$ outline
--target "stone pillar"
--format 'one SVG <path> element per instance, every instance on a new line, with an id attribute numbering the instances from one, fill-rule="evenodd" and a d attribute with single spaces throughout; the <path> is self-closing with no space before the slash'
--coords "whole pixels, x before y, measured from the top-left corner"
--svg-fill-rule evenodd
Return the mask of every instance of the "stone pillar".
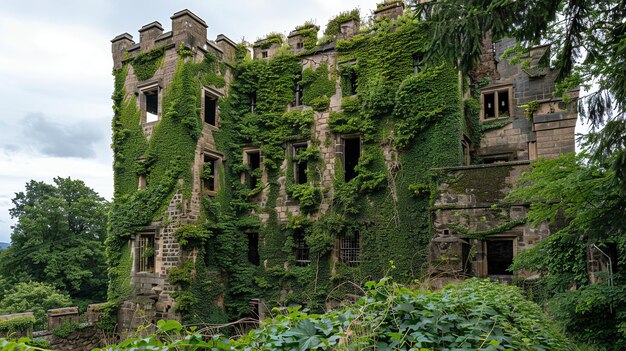
<path id="1" fill-rule="evenodd" d="M 405 6 L 403 1 L 399 0 L 394 2 L 386 3 L 381 4 L 374 12 L 374 19 L 378 19 L 382 17 L 386 17 L 392 20 L 394 20 L 402 15 L 404 11 Z"/>
<path id="2" fill-rule="evenodd" d="M 117 36 L 111 40 L 112 46 L 112 55 L 114 63 L 114 69 L 120 69 L 122 66 L 122 62 L 124 58 L 124 54 L 128 48 L 134 45 L 133 37 L 128 33 L 124 33 Z"/>
<path id="3" fill-rule="evenodd" d="M 191 48 L 200 46 L 203 47 L 207 40 L 207 23 L 189 10 L 185 9 L 176 13 L 171 17 L 172 23 L 173 43 L 183 43 Z"/>
<path id="4" fill-rule="evenodd" d="M 140 50 L 145 51 L 154 48 L 155 44 L 155 39 L 163 33 L 163 28 L 159 22 L 156 21 L 146 25 L 139 29 L 140 37 Z"/>

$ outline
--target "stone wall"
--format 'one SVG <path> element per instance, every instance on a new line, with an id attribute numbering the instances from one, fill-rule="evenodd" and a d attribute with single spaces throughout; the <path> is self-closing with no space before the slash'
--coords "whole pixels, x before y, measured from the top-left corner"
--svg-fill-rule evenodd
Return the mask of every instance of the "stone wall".
<path id="1" fill-rule="evenodd" d="M 19 337 L 26 336 L 36 339 L 41 339 L 49 341 L 50 345 L 49 350 L 72 351 L 88 351 L 98 347 L 103 347 L 109 343 L 107 335 L 102 331 L 96 328 L 95 323 L 99 322 L 102 312 L 98 310 L 105 304 L 90 304 L 84 314 L 79 313 L 78 307 L 67 307 L 47 310 L 47 321 L 48 325 L 46 330 L 32 332 L 32 328 L 15 334 L 11 331 L 11 337 Z M 25 312 L 16 314 L 0 316 L 0 321 L 13 319 L 23 317 L 34 317 L 33 312 Z M 74 329 L 68 336 L 64 337 L 54 335 L 54 330 L 69 326 Z M 7 336 L 0 331 L 0 337 Z"/>
<path id="2" fill-rule="evenodd" d="M 546 238 L 549 234 L 549 228 L 545 224 L 534 228 L 523 221 L 529 209 L 529 204 L 504 202 L 504 198 L 514 186 L 515 180 L 525 171 L 529 170 L 529 162 L 512 162 L 498 164 L 440 169 L 436 170 L 438 174 L 435 179 L 437 191 L 433 208 L 433 229 L 434 235 L 429 248 L 431 273 L 450 275 L 466 275 L 482 277 L 488 276 L 510 280 L 511 273 L 490 273 L 487 249 L 490 241 L 511 241 L 512 256 Z"/>
<path id="3" fill-rule="evenodd" d="M 523 69 L 521 64 L 512 65 L 506 60 L 498 59 L 507 49 L 515 45 L 515 40 L 507 39 L 492 44 L 490 36 L 486 36 L 479 69 L 474 74 L 476 78 L 490 77 L 490 83 L 481 90 L 481 110 L 480 123 L 485 127 L 493 123 L 496 128 L 486 127 L 480 145 L 474 145 L 474 157 L 487 163 L 499 161 L 535 160 L 539 157 L 557 157 L 562 153 L 575 152 L 574 128 L 577 116 L 575 103 L 566 104 L 562 98 L 554 95 L 557 71 L 549 68 L 548 63 L 543 63 L 549 55 L 548 47 L 543 46 L 531 51 L 531 56 L 527 58 L 531 67 Z M 485 93 L 508 91 L 510 114 L 488 119 L 485 115 Z M 526 112 L 528 105 L 537 104 L 531 121 L 527 116 Z M 578 91 L 569 92 L 569 97 L 573 102 L 578 97 Z M 493 53 L 487 48 L 493 44 Z M 491 70 L 495 63 L 495 71 Z"/>
<path id="4" fill-rule="evenodd" d="M 48 340 L 50 343 L 50 350 L 69 351 L 89 351 L 95 348 L 105 347 L 107 344 L 107 335 L 102 331 L 93 326 L 84 326 L 71 333 L 68 337 L 59 337 L 52 334 L 45 335 L 43 338 Z"/>
<path id="5" fill-rule="evenodd" d="M 170 295 L 177 288 L 167 283 L 168 270 L 179 265 L 185 257 L 173 234 L 180 226 L 197 222 L 201 209 L 200 198 L 203 192 L 200 176 L 203 165 L 203 154 L 208 151 L 217 152 L 211 132 L 219 127 L 219 109 L 217 115 L 217 126 L 204 125 L 202 135 L 197 145 L 193 172 L 192 199 L 185 199 L 181 190 L 174 194 L 167 207 L 167 214 L 164 222 L 149 223 L 130 240 L 132 258 L 131 283 L 134 289 L 133 295 L 119 307 L 118 324 L 124 329 L 132 329 L 147 323 L 155 323 L 160 319 L 176 319 L 177 315 L 173 311 L 174 302 Z M 191 50 L 194 54 L 193 60 L 201 63 L 206 53 L 212 53 L 227 67 L 231 66 L 236 54 L 236 44 L 224 35 L 219 35 L 215 42 L 207 39 L 206 23 L 190 11 L 184 10 L 173 14 L 171 32 L 164 32 L 160 23 L 154 22 L 139 28 L 140 42 L 135 44 L 130 34 L 125 33 L 112 39 L 112 48 L 114 68 L 121 68 L 124 62 L 128 62 L 139 55 L 155 48 L 165 48 L 165 55 L 162 64 L 150 79 L 141 82 L 135 74 L 132 65 L 128 65 L 129 70 L 124 86 L 126 93 L 125 99 L 130 99 L 136 96 L 137 107 L 142 115 L 142 125 L 146 138 L 150 138 L 155 127 L 163 116 L 163 92 L 171 83 L 178 67 L 179 57 L 177 50 L 181 45 Z M 149 233 L 154 236 L 154 271 L 144 272 L 138 271 L 137 246 L 142 233 Z M 145 102 L 142 91 L 156 89 L 158 93 L 158 121 L 146 122 Z M 205 87 L 219 97 L 226 95 L 228 88 Z M 230 72 L 221 72 L 227 83 L 232 79 Z"/>

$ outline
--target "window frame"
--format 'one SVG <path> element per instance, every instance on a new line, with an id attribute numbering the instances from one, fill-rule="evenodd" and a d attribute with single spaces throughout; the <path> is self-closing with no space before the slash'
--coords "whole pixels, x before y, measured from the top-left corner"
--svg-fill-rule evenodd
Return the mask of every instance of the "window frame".
<path id="1" fill-rule="evenodd" d="M 345 234 L 338 238 L 338 258 L 340 262 L 349 266 L 358 266 L 361 261 L 361 252 L 362 248 L 361 241 L 361 236 L 358 231 L 348 235 Z"/>
<path id="2" fill-rule="evenodd" d="M 223 97 L 223 94 L 216 90 L 205 86 L 202 90 L 201 115 L 202 120 L 204 125 L 206 125 L 214 129 L 219 129 L 221 120 L 220 116 L 219 99 Z M 207 122 L 206 117 L 207 108 L 206 103 L 207 97 L 208 97 L 215 101 L 215 111 L 214 120 L 215 124 L 210 124 L 212 123 Z"/>
<path id="3" fill-rule="evenodd" d="M 147 273 L 152 274 L 156 273 L 157 240 L 156 235 L 156 231 L 144 231 L 137 234 L 134 239 L 134 263 L 135 273 Z M 151 247 L 153 251 L 153 255 L 150 257 L 144 257 L 145 248 Z"/>
<path id="4" fill-rule="evenodd" d="M 261 170 L 261 174 L 257 181 L 258 183 L 252 186 L 252 174 L 251 174 L 254 170 L 243 172 L 241 180 L 242 183 L 248 185 L 253 191 L 259 183 L 264 182 L 264 176 L 263 157 L 260 148 L 252 147 L 248 147 L 243 149 L 243 164 L 248 167 L 250 166 L 250 154 L 259 154 L 259 169 Z"/>
<path id="5" fill-rule="evenodd" d="M 416 52 L 412 54 L 413 73 L 415 74 L 419 73 L 422 69 L 425 56 L 425 54 L 421 52 Z"/>
<path id="6" fill-rule="evenodd" d="M 341 97 L 350 97 L 358 95 L 357 91 L 358 89 L 358 83 L 359 75 L 356 69 L 357 65 L 357 61 L 351 61 L 339 64 L 340 78 L 340 85 L 342 89 Z M 350 88 L 349 94 L 342 88 L 345 86 L 349 86 Z M 350 70 L 349 75 L 343 74 L 341 70 L 346 70 L 348 69 Z"/>
<path id="7" fill-rule="evenodd" d="M 141 124 L 154 124 L 160 121 L 162 116 L 162 98 L 161 100 L 162 91 L 159 82 L 149 82 L 137 87 L 137 93 L 139 100 L 140 120 Z M 152 95 L 156 95 L 157 111 L 156 115 L 149 113 L 152 115 L 156 116 L 156 119 L 148 121 L 148 110 L 147 112 L 148 95 Z"/>
<path id="8" fill-rule="evenodd" d="M 201 184 L 201 193 L 207 195 L 212 196 L 216 196 L 219 190 L 220 186 L 220 173 L 222 165 L 223 160 L 223 156 L 213 151 L 206 150 L 201 154 L 202 160 L 199 172 Z M 213 190 L 207 187 L 209 180 L 204 178 L 203 175 L 207 158 L 213 162 Z"/>
<path id="9" fill-rule="evenodd" d="M 346 140 L 350 140 L 359 139 L 359 156 L 356 163 L 354 167 L 355 170 L 363 153 L 363 142 L 362 138 L 360 134 L 347 134 L 345 135 L 340 135 L 339 138 L 340 138 L 339 145 L 339 149 L 337 153 L 339 153 L 342 164 L 344 175 L 344 182 L 348 182 L 356 177 L 356 175 L 348 180 L 347 178 L 346 150 L 345 144 Z"/>
<path id="10" fill-rule="evenodd" d="M 480 104 L 480 121 L 488 121 L 498 119 L 511 118 L 513 115 L 513 91 L 512 86 L 509 85 L 505 86 L 494 87 L 488 88 L 481 91 Z M 500 115 L 499 104 L 499 96 L 501 92 L 506 92 L 508 97 L 508 115 Z M 494 116 L 490 117 L 486 117 L 485 108 L 486 108 L 485 101 L 485 95 L 494 94 Z"/>
<path id="11" fill-rule="evenodd" d="M 308 184 L 309 181 L 307 172 L 308 170 L 308 161 L 304 162 L 305 164 L 305 181 L 301 182 L 299 174 L 300 168 L 300 162 L 296 159 L 297 155 L 297 151 L 302 148 L 306 149 L 310 146 L 307 140 L 302 142 L 297 142 L 290 145 L 291 158 L 293 173 L 294 184 L 300 185 L 303 184 Z"/>
<path id="12" fill-rule="evenodd" d="M 293 252 L 295 260 L 297 266 L 307 266 L 311 264 L 310 253 L 310 248 L 306 242 L 306 236 L 302 233 L 297 233 L 293 235 L 294 244 L 294 248 Z"/>

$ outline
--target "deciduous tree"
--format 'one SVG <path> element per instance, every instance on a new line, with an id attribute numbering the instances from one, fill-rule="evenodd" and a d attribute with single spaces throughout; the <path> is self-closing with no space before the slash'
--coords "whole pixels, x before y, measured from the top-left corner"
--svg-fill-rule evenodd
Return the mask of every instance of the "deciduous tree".
<path id="1" fill-rule="evenodd" d="M 106 298 L 107 273 L 104 254 L 104 241 L 106 237 L 107 213 L 107 201 L 100 196 L 81 181 L 68 178 L 55 178 L 53 184 L 34 181 L 27 182 L 25 191 L 17 193 L 13 201 L 14 206 L 10 211 L 11 217 L 18 219 L 11 236 L 12 246 L 0 256 L 0 274 L 11 283 L 35 281 L 48 283 L 70 294 L 74 299 L 99 300 Z"/>

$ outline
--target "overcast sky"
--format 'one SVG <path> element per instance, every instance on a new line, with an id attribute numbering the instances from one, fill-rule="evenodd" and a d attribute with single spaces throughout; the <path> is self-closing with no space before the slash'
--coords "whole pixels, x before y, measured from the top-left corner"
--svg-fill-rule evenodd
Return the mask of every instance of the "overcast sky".
<path id="1" fill-rule="evenodd" d="M 250 0 L 228 1 L 200 0 L 192 1 L 152 0 L 148 1 L 94 0 L 0 0 L 0 242 L 8 242 L 13 222 L 7 211 L 12 207 L 11 199 L 32 179 L 49 182 L 56 176 L 80 179 L 110 201 L 112 194 L 112 154 L 110 148 L 111 95 L 113 87 L 110 39 L 126 31 L 139 40 L 138 28 L 157 19 L 167 31 L 171 29 L 170 15 L 186 7 L 208 22 L 208 39 L 215 39 L 218 34 L 224 34 L 236 42 L 243 40 L 253 41 L 273 31 L 287 33 L 296 26 L 310 19 L 324 28 L 328 20 L 339 12 L 359 7 L 362 14 L 370 14 L 378 0 Z"/>

